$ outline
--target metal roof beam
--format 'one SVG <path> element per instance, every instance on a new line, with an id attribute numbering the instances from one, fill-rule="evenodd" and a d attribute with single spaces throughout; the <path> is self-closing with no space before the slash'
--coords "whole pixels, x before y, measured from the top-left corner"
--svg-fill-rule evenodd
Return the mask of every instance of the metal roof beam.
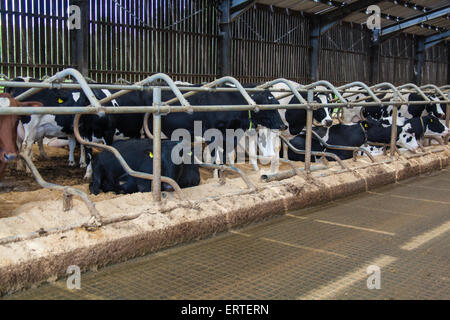
<path id="1" fill-rule="evenodd" d="M 394 25 L 386 27 L 381 30 L 381 36 L 383 37 L 387 36 L 392 33 L 400 31 L 413 26 L 418 25 L 425 22 L 429 20 L 435 19 L 446 15 L 450 13 L 450 5 L 430 11 L 428 13 L 418 16 L 406 19 Z"/>
<path id="2" fill-rule="evenodd" d="M 424 42 L 425 50 L 430 48 L 440 43 L 450 36 L 450 31 L 448 31 L 446 32 L 440 33 L 426 37 Z"/>
<path id="3" fill-rule="evenodd" d="M 365 9 L 371 5 L 373 5 L 383 1 L 384 0 L 361 0 L 349 4 L 322 15 L 320 15 L 321 23 L 320 34 L 322 35 L 334 26 L 341 20 L 351 14 L 355 12 L 359 12 L 361 9 Z"/>
<path id="4" fill-rule="evenodd" d="M 232 0 L 231 6 L 230 9 L 230 14 L 231 22 L 235 21 L 237 18 L 246 12 L 252 7 L 256 4 L 256 0 Z"/>

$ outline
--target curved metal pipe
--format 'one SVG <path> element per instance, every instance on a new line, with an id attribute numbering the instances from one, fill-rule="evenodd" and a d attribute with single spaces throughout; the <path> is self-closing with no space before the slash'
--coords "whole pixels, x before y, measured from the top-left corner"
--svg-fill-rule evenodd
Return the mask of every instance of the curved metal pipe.
<path id="1" fill-rule="evenodd" d="M 143 86 L 147 84 L 151 83 L 157 80 L 161 80 L 167 83 L 170 88 L 180 102 L 184 106 L 190 106 L 189 102 L 184 98 L 181 92 L 175 84 L 173 80 L 167 75 L 162 73 L 157 73 L 139 82 L 135 83 L 135 85 Z M 103 104 L 110 101 L 118 98 L 124 95 L 133 91 L 134 90 L 126 89 L 114 93 L 111 95 L 100 100 L 100 103 Z"/>
<path id="2" fill-rule="evenodd" d="M 102 220 L 100 215 L 95 206 L 84 192 L 75 188 L 62 186 L 56 184 L 50 183 L 44 180 L 37 169 L 34 165 L 30 158 L 23 153 L 19 153 L 20 157 L 23 159 L 35 178 L 36 182 L 42 187 L 48 189 L 58 190 L 62 191 L 66 194 L 74 195 L 80 197 L 86 205 L 93 218 L 88 227 L 98 227 L 102 225 Z"/>
<path id="3" fill-rule="evenodd" d="M 392 84 L 388 82 L 385 82 L 381 83 L 374 85 L 369 88 L 374 89 L 385 87 L 388 87 L 393 90 L 393 93 L 395 93 L 395 92 L 399 94 L 399 97 L 402 102 L 406 102 L 402 96 L 399 93 L 398 89 Z"/>
<path id="4" fill-rule="evenodd" d="M 341 159 L 336 155 L 331 153 L 325 152 L 323 152 L 311 151 L 311 155 L 321 156 L 330 157 L 332 158 L 339 163 L 339 164 L 343 169 L 347 169 L 347 168 Z M 280 138 L 288 147 L 290 149 L 295 153 L 299 154 L 306 155 L 306 151 L 304 150 L 300 150 L 296 148 L 284 137 L 280 136 Z"/>
<path id="5" fill-rule="evenodd" d="M 317 81 L 308 85 L 303 86 L 302 89 L 309 89 L 314 88 L 320 85 L 327 87 L 337 96 L 342 103 L 347 103 L 347 100 L 344 98 L 342 96 L 338 91 L 330 82 L 324 80 L 321 80 Z"/>
<path id="6" fill-rule="evenodd" d="M 341 146 L 331 145 L 325 142 L 316 132 L 312 130 L 312 132 L 316 138 L 317 139 L 327 148 L 330 149 L 340 150 L 353 151 L 355 158 L 355 152 L 361 151 L 362 152 L 367 154 L 367 155 L 374 164 L 376 162 L 372 155 L 366 150 L 362 149 L 364 148 L 357 147 Z"/>
<path id="7" fill-rule="evenodd" d="M 289 89 L 292 93 L 288 93 L 281 95 L 276 99 L 278 100 L 287 97 L 293 94 L 301 103 L 305 103 L 306 104 L 307 102 L 301 95 L 297 89 L 303 88 L 302 87 L 302 85 L 299 85 L 296 89 L 289 80 L 282 78 L 281 78 L 268 82 L 256 87 L 259 88 L 266 89 L 276 84 L 281 83 L 287 85 Z"/>
<path id="8" fill-rule="evenodd" d="M 256 104 L 254 101 L 248 94 L 244 88 L 237 79 L 234 78 L 229 76 L 226 76 L 209 83 L 206 84 L 201 87 L 204 88 L 212 88 L 212 87 L 220 85 L 224 83 L 230 83 L 234 85 L 235 85 L 236 89 L 240 92 L 249 105 L 251 105 L 255 106 Z M 183 99 L 194 95 L 198 93 L 198 91 L 190 91 L 182 95 Z M 178 96 L 174 98 L 167 101 L 162 104 L 167 105 L 174 103 L 179 100 Z"/>
<path id="9" fill-rule="evenodd" d="M 361 87 L 366 90 L 369 95 L 373 98 L 375 102 L 381 103 L 380 99 L 376 96 L 372 90 L 365 84 L 361 82 L 357 81 L 350 83 L 337 88 L 339 90 L 345 89 L 348 88 L 355 86 L 357 86 Z"/>
<path id="10" fill-rule="evenodd" d="M 220 164 L 200 163 L 199 166 L 202 167 L 217 169 L 223 171 L 229 171 L 234 172 L 239 174 L 242 179 L 246 184 L 249 190 L 256 190 L 256 186 L 252 183 L 243 171 L 236 167 L 227 165 Z"/>
<path id="11" fill-rule="evenodd" d="M 79 132 L 79 121 L 81 117 L 81 114 L 76 114 L 74 121 L 74 134 L 78 142 L 81 144 L 100 149 L 106 150 L 114 154 L 120 164 L 123 168 L 129 175 L 134 177 L 149 180 L 154 180 L 154 175 L 146 173 L 135 171 L 129 167 L 127 163 L 118 151 L 118 150 L 113 147 L 105 145 L 87 141 L 82 138 Z M 183 194 L 177 182 L 172 179 L 168 177 L 161 176 L 161 181 L 168 184 L 173 187 L 179 199 L 183 199 Z"/>
<path id="12" fill-rule="evenodd" d="M 412 83 L 408 83 L 397 87 L 397 89 L 408 88 L 408 87 L 412 88 L 418 92 L 416 93 L 418 93 L 424 98 L 426 102 L 431 102 L 431 101 L 418 86 Z"/>
<path id="13" fill-rule="evenodd" d="M 448 98 L 438 87 L 432 84 L 426 84 L 428 85 L 424 85 L 420 87 L 420 89 L 424 89 L 431 88 L 435 90 L 435 92 L 442 96 L 445 99 L 443 100 L 447 100 Z"/>
<path id="14" fill-rule="evenodd" d="M 99 111 L 97 112 L 101 112 L 101 103 L 98 101 L 83 75 L 77 70 L 72 68 L 67 68 L 57 73 L 53 76 L 44 80 L 43 83 L 52 83 L 58 80 L 62 80 L 68 76 L 71 76 L 75 78 L 77 82 L 81 85 L 81 88 L 93 107 L 97 108 Z M 39 92 L 45 88 L 31 88 L 25 92 L 15 98 L 18 100 L 23 100 Z"/>

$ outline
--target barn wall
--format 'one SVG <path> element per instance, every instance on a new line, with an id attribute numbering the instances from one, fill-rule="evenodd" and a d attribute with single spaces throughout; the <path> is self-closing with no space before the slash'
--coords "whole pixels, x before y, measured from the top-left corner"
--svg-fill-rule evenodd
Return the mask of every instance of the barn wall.
<path id="1" fill-rule="evenodd" d="M 244 82 L 263 82 L 282 77 L 291 79 L 300 82 L 306 82 L 308 78 L 309 25 L 307 20 L 298 14 L 286 15 L 286 10 L 271 10 L 265 6 L 258 6 L 258 10 L 249 10 L 234 22 L 232 28 L 232 75 Z"/>
<path id="2" fill-rule="evenodd" d="M 200 0 L 90 0 L 89 76 L 97 82 L 116 82 L 121 78 L 133 83 L 157 72 L 167 73 L 175 79 L 197 83 L 213 80 L 218 77 L 219 14 L 216 7 L 218 1 Z M 299 12 L 261 5 L 257 5 L 236 19 L 232 25 L 231 64 L 232 75 L 244 82 L 263 82 L 281 77 L 304 83 L 310 82 L 308 61 L 310 50 L 309 36 L 311 28 L 309 18 Z M 64 68 L 77 66 L 70 56 L 70 36 L 66 24 L 69 0 L 0 0 L 0 72 L 9 77 L 30 76 L 41 78 L 46 75 L 51 75 Z M 367 55 L 371 33 L 364 26 L 340 23 L 321 37 L 319 59 L 319 78 L 338 84 L 354 81 L 369 82 L 369 59 Z M 397 84 L 411 82 L 413 77 L 415 39 L 410 35 L 402 34 L 381 44 L 380 71 L 380 80 Z M 448 77 L 448 46 L 444 43 L 427 50 L 423 70 L 423 83 L 446 84 Z"/>

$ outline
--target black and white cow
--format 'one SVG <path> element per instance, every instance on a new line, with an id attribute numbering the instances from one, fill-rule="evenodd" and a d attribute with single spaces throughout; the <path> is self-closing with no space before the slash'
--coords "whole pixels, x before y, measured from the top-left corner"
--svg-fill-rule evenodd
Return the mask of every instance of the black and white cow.
<path id="1" fill-rule="evenodd" d="M 449 134 L 449 130 L 439 119 L 432 115 L 428 115 L 426 116 L 409 119 L 405 121 L 405 125 L 410 125 L 416 137 L 421 138 L 425 135 L 426 136 L 432 136 L 443 137 Z"/>
<path id="2" fill-rule="evenodd" d="M 96 195 L 102 192 L 114 192 L 118 194 L 122 193 L 151 192 L 151 181 L 144 179 L 132 177 L 127 174 L 113 154 L 107 151 L 103 151 L 93 158 L 93 174 L 92 181 L 89 186 L 91 193 Z M 172 159 L 172 150 L 177 144 L 177 142 L 167 140 L 163 140 L 161 148 L 161 171 L 162 176 L 171 178 L 177 182 L 181 188 L 195 186 L 200 183 L 200 175 L 198 165 L 191 161 L 191 164 L 175 164 Z M 153 173 L 153 144 L 152 140 L 146 139 L 131 139 L 113 142 L 112 146 L 117 149 L 128 164 L 133 170 L 151 174 Z M 173 191 L 171 186 L 162 182 L 162 190 L 167 191 Z"/>
<path id="3" fill-rule="evenodd" d="M 410 93 L 406 94 L 402 94 L 402 96 L 406 101 L 411 102 L 425 101 L 423 104 L 410 104 L 402 105 L 398 110 L 398 116 L 403 118 L 409 119 L 421 117 L 431 114 L 440 119 L 445 119 L 445 113 L 442 108 L 440 104 L 430 104 L 426 103 L 424 98 L 420 95 L 416 93 Z M 390 116 L 392 115 L 392 106 L 387 106 L 387 115 Z M 435 96 L 431 96 L 430 100 L 438 101 L 439 99 Z"/>
<path id="4" fill-rule="evenodd" d="M 361 147 L 368 141 L 382 143 L 390 143 L 391 128 L 382 126 L 380 122 L 368 117 L 366 121 L 361 121 L 355 124 L 343 124 L 335 125 L 329 128 L 313 128 L 325 142 L 330 145 L 340 146 Z M 397 145 L 414 151 L 418 146 L 414 135 L 410 132 L 410 127 L 397 127 Z M 353 158 L 353 151 L 329 149 L 324 146 L 317 140 L 313 136 L 312 145 L 312 151 L 324 151 L 332 153 L 338 156 L 342 160 Z M 301 150 L 305 150 L 306 135 L 300 135 L 290 141 L 293 146 Z M 289 150 L 288 154 L 290 160 L 299 161 L 304 161 L 304 156 L 296 154 Z M 316 160 L 314 157 L 312 161 Z M 330 158 L 329 160 L 334 160 Z"/>
<path id="5" fill-rule="evenodd" d="M 31 156 L 33 143 L 37 142 L 39 146 L 41 157 L 48 158 L 43 147 L 43 141 L 44 137 L 51 138 L 55 137 L 60 138 L 68 138 L 70 150 L 69 157 L 69 166 L 75 165 L 74 154 L 74 150 L 76 145 L 76 141 L 73 135 L 72 125 L 73 121 L 73 116 L 69 115 L 32 115 L 30 116 L 22 116 L 18 128 L 18 144 L 19 150 L 23 150 L 29 156 Z M 65 105 L 66 101 L 72 99 L 72 93 L 67 90 L 45 89 L 32 96 L 32 99 L 40 102 L 45 106 L 60 106 Z M 14 97 L 19 95 L 28 90 L 28 88 L 5 87 L 5 92 L 9 93 Z M 39 82 L 39 80 L 30 78 L 17 78 L 13 81 L 22 82 Z M 86 162 L 82 155 L 80 159 L 80 164 L 82 167 L 86 166 Z"/>

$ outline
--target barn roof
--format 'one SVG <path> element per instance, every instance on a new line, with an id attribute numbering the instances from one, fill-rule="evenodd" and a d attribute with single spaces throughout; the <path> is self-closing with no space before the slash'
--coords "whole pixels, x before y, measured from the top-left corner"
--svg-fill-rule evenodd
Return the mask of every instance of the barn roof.
<path id="1" fill-rule="evenodd" d="M 379 6 L 381 10 L 381 24 L 382 30 L 393 30 L 426 37 L 438 34 L 445 36 L 450 29 L 450 0 L 384 0 L 380 1 L 360 0 L 256 0 L 257 3 L 279 7 L 307 13 L 320 18 L 331 14 L 334 15 L 341 13 L 343 17 L 342 21 L 350 22 L 360 24 L 366 23 L 368 16 L 366 12 L 367 7 L 371 4 L 375 4 Z M 450 40 L 450 35 L 445 40 Z M 354 4 L 359 2 L 359 6 Z M 411 21 L 407 24 L 403 22 Z"/>

